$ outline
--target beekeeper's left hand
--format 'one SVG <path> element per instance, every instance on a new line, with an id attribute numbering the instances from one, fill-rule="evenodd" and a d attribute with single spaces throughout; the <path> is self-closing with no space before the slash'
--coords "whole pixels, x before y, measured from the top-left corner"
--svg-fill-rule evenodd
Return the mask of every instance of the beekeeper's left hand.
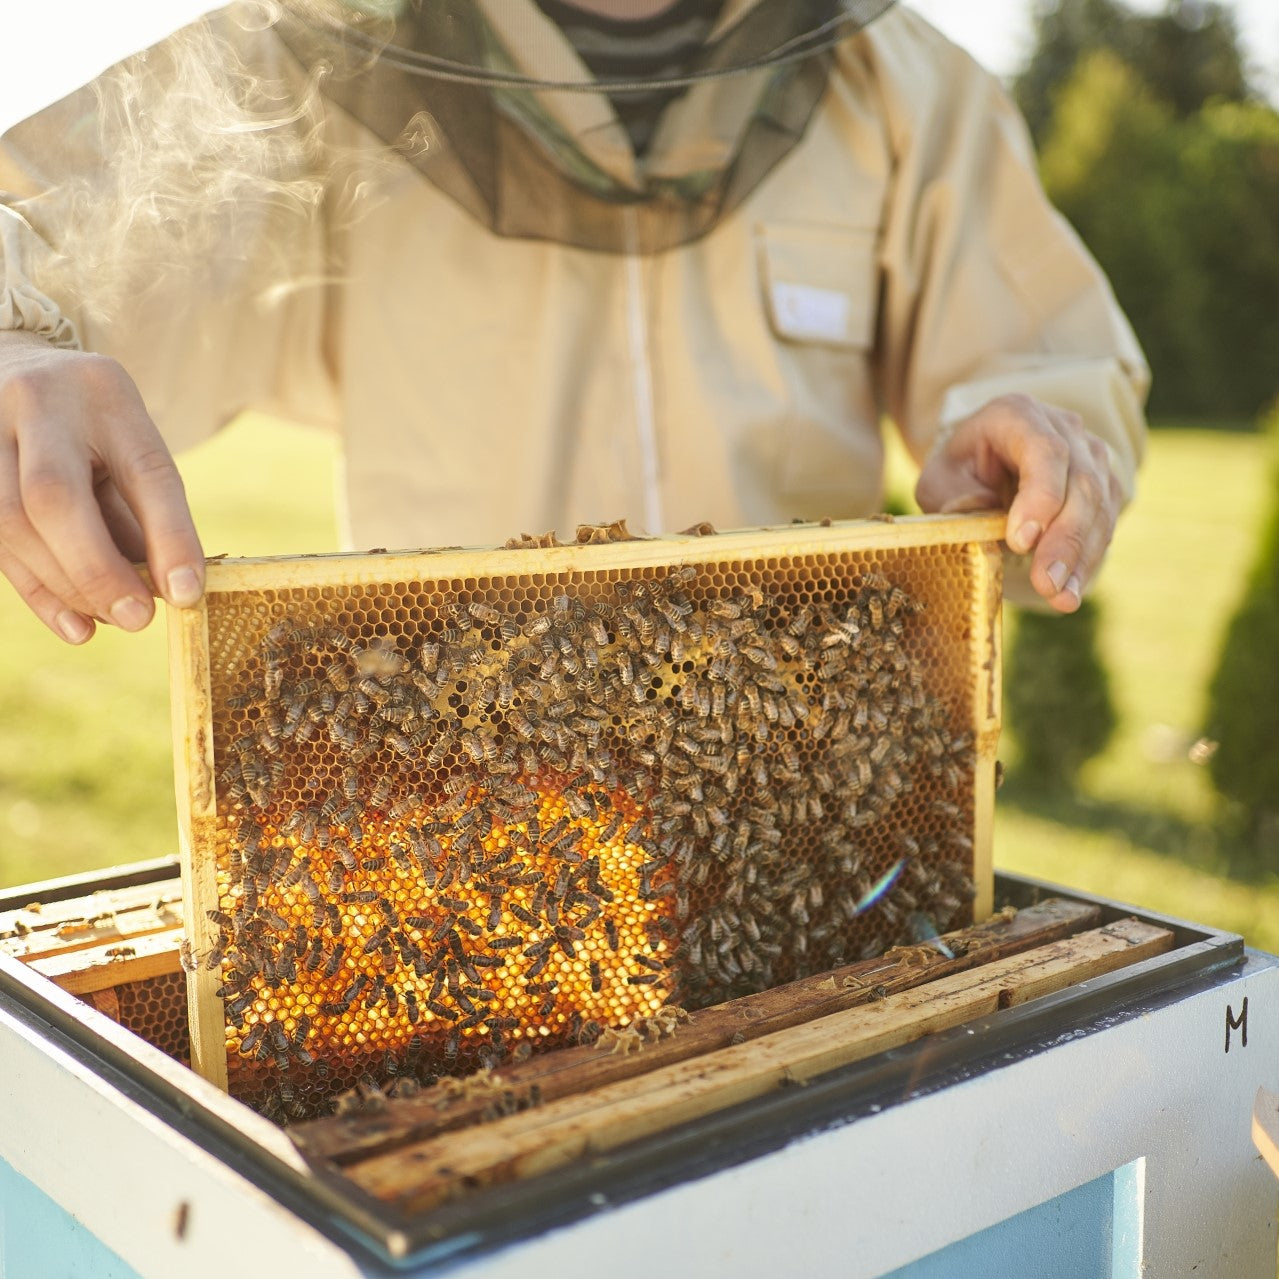
<path id="1" fill-rule="evenodd" d="M 1078 414 L 1018 394 L 999 397 L 961 421 L 921 469 L 915 495 L 923 511 L 948 513 L 998 508 L 1008 511 L 1006 542 L 1016 554 L 1034 552 L 1029 580 L 1037 593 L 1057 612 L 1075 612 L 1090 579 L 1098 569 L 1111 540 L 1123 500 L 1122 486 L 1113 472 L 1105 444 L 1087 430 Z"/>

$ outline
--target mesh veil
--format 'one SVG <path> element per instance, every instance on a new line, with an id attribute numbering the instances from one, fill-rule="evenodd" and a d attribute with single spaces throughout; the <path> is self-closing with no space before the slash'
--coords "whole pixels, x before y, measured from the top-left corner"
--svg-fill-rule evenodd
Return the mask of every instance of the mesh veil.
<path id="1" fill-rule="evenodd" d="M 724 18 L 680 76 L 641 83 L 593 78 L 561 35 L 530 0 L 409 0 L 397 18 L 366 19 L 338 0 L 293 0 L 277 24 L 280 36 L 307 68 L 327 70 L 326 94 L 388 145 L 407 156 L 432 183 L 497 235 L 557 242 L 594 251 L 652 254 L 698 239 L 745 199 L 801 139 L 826 87 L 832 47 L 888 8 L 894 0 L 731 0 Z M 657 87 L 676 89 L 646 156 L 637 158 L 612 105 L 625 96 Z"/>

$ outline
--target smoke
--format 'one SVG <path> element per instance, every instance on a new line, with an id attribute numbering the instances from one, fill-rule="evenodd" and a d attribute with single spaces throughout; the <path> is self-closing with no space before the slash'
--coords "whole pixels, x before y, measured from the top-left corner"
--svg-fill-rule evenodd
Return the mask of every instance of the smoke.
<path id="1" fill-rule="evenodd" d="M 329 227 L 356 219 L 379 198 L 379 178 L 396 159 L 389 149 L 335 145 L 326 124 L 325 83 L 333 74 L 356 75 L 377 53 L 364 48 L 358 61 L 337 70 L 327 62 L 304 70 L 270 33 L 284 11 L 277 0 L 244 0 L 177 32 L 155 48 L 122 62 L 93 83 L 93 112 L 80 105 L 59 162 L 68 170 L 47 194 L 24 208 L 58 250 L 40 284 L 54 299 L 73 300 L 84 320 L 108 324 L 124 306 L 156 289 L 248 270 L 255 281 L 258 302 L 268 306 L 295 288 L 327 282 L 306 250 L 317 217 Z M 399 0 L 364 0 L 353 10 L 337 0 L 291 0 L 289 7 L 322 19 L 350 21 L 376 42 L 391 38 Z"/>

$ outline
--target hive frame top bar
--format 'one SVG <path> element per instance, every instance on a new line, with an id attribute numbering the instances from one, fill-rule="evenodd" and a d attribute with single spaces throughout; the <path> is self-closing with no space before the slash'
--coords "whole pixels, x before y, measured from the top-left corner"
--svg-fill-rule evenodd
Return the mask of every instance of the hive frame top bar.
<path id="1" fill-rule="evenodd" d="M 207 563 L 206 589 L 210 592 L 262 589 L 288 584 L 297 587 L 333 585 L 335 562 L 342 564 L 342 582 L 351 584 L 425 575 L 440 579 L 481 574 L 485 576 L 520 575 L 536 572 L 598 571 L 613 568 L 675 565 L 748 555 L 801 555 L 829 549 L 833 541 L 846 551 L 997 541 L 1003 539 L 1007 519 L 1001 512 L 972 515 L 928 515 L 807 523 L 725 531 L 708 534 L 671 534 L 600 543 L 574 543 L 549 547 L 455 547 L 216 559 Z"/>

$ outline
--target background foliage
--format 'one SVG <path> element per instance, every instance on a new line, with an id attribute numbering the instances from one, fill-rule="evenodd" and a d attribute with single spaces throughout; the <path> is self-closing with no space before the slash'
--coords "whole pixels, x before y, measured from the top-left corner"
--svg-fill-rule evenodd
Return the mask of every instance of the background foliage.
<path id="1" fill-rule="evenodd" d="M 1013 772 L 1028 792 L 1076 788 L 1082 767 L 1105 748 L 1116 726 L 1116 712 L 1111 695 L 1109 675 L 1100 652 L 1100 605 L 1094 596 L 1084 600 L 1077 613 L 1067 616 L 1029 610 L 1004 610 L 1012 637 L 1005 648 L 1004 677 L 1004 727 L 1015 742 Z"/>
<path id="2" fill-rule="evenodd" d="M 1154 418 L 1250 421 L 1279 393 L 1279 115 L 1251 91 L 1232 16 L 1216 4 L 1178 3 L 1159 15 L 1135 14 L 1116 0 L 1063 0 L 1038 7 L 1036 49 L 1013 89 L 1040 147 L 1042 177 L 1050 197 L 1078 230 L 1105 270 L 1149 358 L 1154 376 L 1150 408 Z"/>

